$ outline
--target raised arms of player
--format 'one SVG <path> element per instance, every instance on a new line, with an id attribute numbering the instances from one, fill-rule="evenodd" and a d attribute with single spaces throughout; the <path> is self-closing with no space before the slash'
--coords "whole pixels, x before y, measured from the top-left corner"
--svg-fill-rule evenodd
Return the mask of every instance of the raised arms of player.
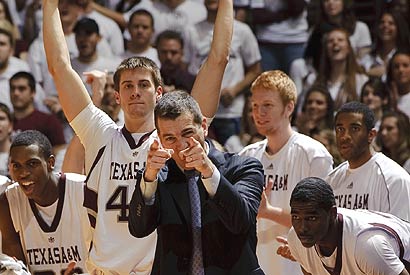
<path id="1" fill-rule="evenodd" d="M 49 71 L 53 78 L 58 92 L 60 102 L 65 115 L 69 122 L 79 114 L 91 101 L 91 99 L 79 75 L 72 69 L 69 54 L 60 19 L 58 8 L 58 0 L 43 0 L 43 22 L 44 44 Z"/>
<path id="2" fill-rule="evenodd" d="M 8 201 L 4 192 L 0 196 L 0 229 L 2 240 L 1 245 L 2 243 L 2 252 L 10 256 L 15 257 L 19 260 L 26 262 L 26 261 L 21 243 L 20 238 L 17 232 L 15 231 L 11 217 L 10 212 Z"/>
<path id="3" fill-rule="evenodd" d="M 218 10 L 214 27 L 213 37 L 209 54 L 206 60 L 199 71 L 193 86 L 191 93 L 192 95 L 200 105 L 201 111 L 204 116 L 210 118 L 214 116 L 217 110 L 220 96 L 221 86 L 223 75 L 228 61 L 233 29 L 233 4 L 232 0 L 220 0 L 218 6 Z"/>

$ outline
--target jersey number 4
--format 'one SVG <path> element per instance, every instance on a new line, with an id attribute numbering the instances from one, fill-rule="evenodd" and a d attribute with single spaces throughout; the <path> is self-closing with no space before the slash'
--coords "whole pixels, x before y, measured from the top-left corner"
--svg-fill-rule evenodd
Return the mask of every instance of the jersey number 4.
<path id="1" fill-rule="evenodd" d="M 128 198 L 128 186 L 118 186 L 116 190 L 113 193 L 106 204 L 106 210 L 114 210 L 118 211 L 119 209 L 120 214 L 116 217 L 118 217 L 118 222 L 128 222 L 128 213 L 129 209 Z"/>

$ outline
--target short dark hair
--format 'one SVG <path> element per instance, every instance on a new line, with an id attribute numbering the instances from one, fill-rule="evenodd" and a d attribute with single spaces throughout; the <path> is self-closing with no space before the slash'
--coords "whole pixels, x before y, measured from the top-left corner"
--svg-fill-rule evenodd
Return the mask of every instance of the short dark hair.
<path id="1" fill-rule="evenodd" d="M 166 30 L 162 32 L 157 36 L 157 37 L 155 45 L 158 47 L 159 43 L 163 40 L 176 40 L 180 43 L 182 50 L 184 47 L 184 41 L 181 34 L 178 32 L 170 30 Z"/>
<path id="2" fill-rule="evenodd" d="M 36 82 L 34 77 L 31 73 L 23 71 L 21 71 L 16 73 L 10 78 L 9 83 L 11 86 L 11 82 L 17 79 L 21 79 L 22 78 L 27 80 L 29 86 L 32 91 L 35 91 Z"/>
<path id="3" fill-rule="evenodd" d="M 81 31 L 85 31 L 87 35 L 95 33 L 99 36 L 100 32 L 98 24 L 94 19 L 86 17 L 84 17 L 79 20 L 76 23 L 73 29 L 73 31 L 76 35 L 77 34 Z"/>
<path id="4" fill-rule="evenodd" d="M 153 16 L 148 10 L 144 9 L 139 9 L 135 11 L 131 14 L 131 15 L 129 19 L 128 24 L 129 25 L 135 16 L 142 15 L 144 15 L 150 18 L 151 23 L 151 27 L 154 28 L 154 20 Z"/>
<path id="5" fill-rule="evenodd" d="M 52 154 L 52 146 L 49 140 L 45 135 L 40 132 L 36 130 L 26 130 L 16 135 L 12 142 L 10 149 L 10 150 L 15 147 L 22 146 L 24 146 L 37 145 L 45 160 L 47 160 Z"/>
<path id="6" fill-rule="evenodd" d="M 330 185 L 320 178 L 314 177 L 307 177 L 298 182 L 292 192 L 290 202 L 290 206 L 295 202 L 314 203 L 320 208 L 325 210 L 329 210 L 336 205 L 335 198 L 333 191 Z"/>
<path id="7" fill-rule="evenodd" d="M 198 124 L 202 124 L 202 119 L 203 117 L 200 108 L 198 104 L 192 96 L 185 91 L 180 90 L 176 90 L 165 94 L 159 99 L 154 109 L 155 123 L 157 130 L 159 131 L 157 123 L 158 119 L 165 119 L 174 120 L 180 116 L 181 114 L 185 114 L 189 113 L 193 115 L 193 121 Z"/>
<path id="8" fill-rule="evenodd" d="M 12 122 L 13 120 L 13 116 L 11 112 L 9 107 L 3 103 L 0 102 L 0 111 L 4 112 L 6 115 L 9 121 Z"/>
<path id="9" fill-rule="evenodd" d="M 139 56 L 133 56 L 123 60 L 117 68 L 115 72 L 113 77 L 114 83 L 114 89 L 119 92 L 120 82 L 121 76 L 123 71 L 130 70 L 134 70 L 140 68 L 148 70 L 151 73 L 155 87 L 156 88 L 163 85 L 163 81 L 161 76 L 159 67 L 157 66 L 155 62 L 148 58 Z"/>
<path id="10" fill-rule="evenodd" d="M 355 101 L 351 101 L 342 105 L 335 116 L 335 122 L 340 114 L 343 113 L 355 113 L 362 114 L 363 116 L 363 121 L 368 131 L 372 130 L 374 128 L 375 124 L 375 117 L 374 113 L 367 105 L 360 102 Z"/>

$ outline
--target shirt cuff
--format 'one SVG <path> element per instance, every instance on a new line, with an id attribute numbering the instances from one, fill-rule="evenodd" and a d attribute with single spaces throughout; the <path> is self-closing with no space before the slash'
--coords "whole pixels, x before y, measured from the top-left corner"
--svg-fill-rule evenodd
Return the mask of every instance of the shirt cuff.
<path id="1" fill-rule="evenodd" d="M 155 201 L 155 194 L 157 187 L 158 181 L 157 179 L 152 182 L 146 182 L 144 179 L 144 177 L 142 177 L 140 185 L 140 189 L 144 199 L 146 205 L 153 205 Z"/>
<path id="2" fill-rule="evenodd" d="M 214 168 L 213 173 L 211 177 L 207 178 L 202 178 L 202 183 L 203 181 L 204 186 L 208 193 L 211 198 L 213 198 L 215 195 L 217 191 L 219 184 L 220 178 L 220 174 L 219 170 L 215 167 Z"/>

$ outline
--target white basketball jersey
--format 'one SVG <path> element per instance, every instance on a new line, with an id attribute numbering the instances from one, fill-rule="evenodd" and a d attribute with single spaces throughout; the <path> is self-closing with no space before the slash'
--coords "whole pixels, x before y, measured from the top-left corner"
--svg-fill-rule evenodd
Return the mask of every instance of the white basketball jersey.
<path id="1" fill-rule="evenodd" d="M 280 207 L 290 214 L 289 200 L 293 189 L 300 180 L 306 177 L 313 176 L 324 177 L 331 171 L 333 162 L 332 157 L 321 143 L 305 135 L 294 132 L 285 145 L 275 155 L 269 155 L 266 151 L 267 139 L 250 145 L 244 148 L 239 154 L 254 157 L 261 161 L 264 167 L 265 185 L 267 185 L 269 180 L 273 179 L 273 186 L 269 200 L 272 206 Z M 273 275 L 278 275 L 301 274 L 299 265 L 284 258 L 276 254 L 279 243 L 275 240 L 276 236 L 286 236 L 289 228 L 265 219 L 258 219 L 257 224 L 258 238 L 257 251 L 258 259 L 262 268 L 266 274 Z M 321 162 L 326 164 L 318 169 L 314 168 L 316 162 Z"/>
<path id="2" fill-rule="evenodd" d="M 82 206 L 84 190 L 84 184 L 77 175 L 72 174 L 60 175 L 59 186 L 59 196 L 55 216 L 50 226 L 44 219 L 33 201 L 28 199 L 17 183 L 12 185 L 6 190 L 6 194 L 10 208 L 10 212 L 15 230 L 19 234 L 29 270 L 33 275 L 40 274 L 54 274 L 58 275 L 63 274 L 69 262 L 72 261 L 77 261 L 75 273 L 86 273 L 86 261 L 91 242 L 92 229 L 87 218 L 87 210 Z"/>
<path id="3" fill-rule="evenodd" d="M 94 271 L 103 272 L 109 274 L 128 274 L 133 271 L 137 275 L 150 273 L 153 261 L 156 244 L 156 231 L 144 238 L 136 238 L 129 233 L 128 224 L 129 205 L 136 183 L 137 172 L 144 167 L 151 142 L 156 136 L 156 132 L 134 137 L 124 128 L 120 128 L 103 112 L 94 106 L 89 104 L 71 123 L 76 133 L 84 145 L 85 149 L 87 179 L 86 180 L 85 206 L 88 208 L 90 220 L 94 228 L 93 245 L 90 254 L 90 261 L 87 266 L 90 273 Z"/>
<path id="4" fill-rule="evenodd" d="M 384 213 L 374 213 L 362 210 L 353 210 L 338 208 L 337 212 L 343 216 L 342 254 L 341 269 L 340 275 L 366 274 L 359 268 L 355 255 L 357 238 L 361 234 L 370 230 L 379 230 L 392 236 L 391 232 L 395 232 L 399 237 L 400 241 L 403 246 L 403 260 L 410 261 L 410 223 L 402 220 L 392 215 Z M 292 254 L 303 267 L 308 272 L 312 274 L 329 274 L 324 267 L 315 247 L 305 248 L 300 242 L 293 228 L 289 232 L 288 242 Z M 386 261 L 395 261 L 392 259 L 386 259 Z M 378 251 L 381 255 L 384 251 Z M 332 256 L 336 257 L 336 253 Z"/>
<path id="5" fill-rule="evenodd" d="M 326 181 L 331 185 L 334 191 L 337 207 L 341 207 L 351 209 L 366 209 L 394 214 L 395 215 L 405 220 L 410 221 L 410 175 L 399 165 L 381 153 L 375 153 L 370 160 L 361 166 L 355 169 L 350 169 L 347 161 L 341 164 L 330 173 Z"/>

